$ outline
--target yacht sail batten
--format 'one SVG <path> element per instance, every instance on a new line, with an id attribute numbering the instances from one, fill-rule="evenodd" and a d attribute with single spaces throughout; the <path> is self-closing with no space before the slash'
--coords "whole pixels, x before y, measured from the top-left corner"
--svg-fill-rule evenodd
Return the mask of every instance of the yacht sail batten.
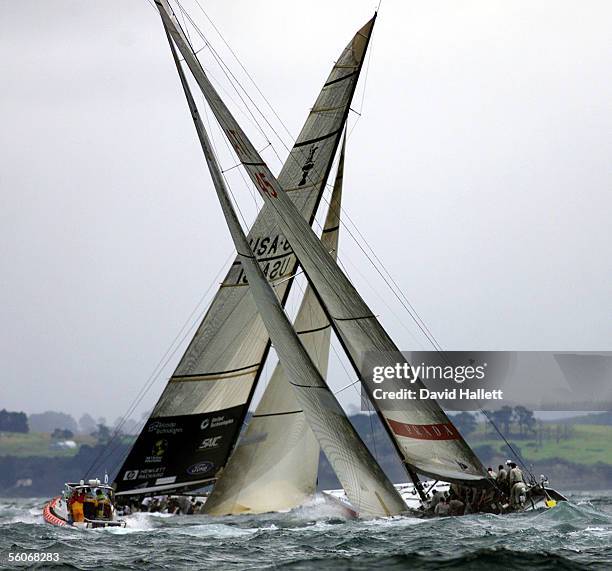
<path id="1" fill-rule="evenodd" d="M 296 142 L 295 147 L 300 147 L 319 142 L 338 134 L 341 132 L 341 128 L 332 132 L 325 134 L 319 136 L 315 138 L 303 141 Z M 319 109 L 313 108 L 311 112 L 315 113 L 319 113 Z M 334 109 L 324 109 L 327 111 L 334 110 Z M 342 108 L 341 107 L 337 107 L 336 109 Z"/>

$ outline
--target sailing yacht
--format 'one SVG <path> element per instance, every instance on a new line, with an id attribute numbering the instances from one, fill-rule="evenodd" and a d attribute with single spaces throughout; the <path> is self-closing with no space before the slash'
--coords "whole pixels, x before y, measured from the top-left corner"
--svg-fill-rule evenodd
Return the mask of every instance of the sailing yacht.
<path id="1" fill-rule="evenodd" d="M 319 452 L 323 450 L 343 488 L 324 495 L 362 517 L 384 517 L 426 510 L 433 489 L 444 492 L 452 485 L 472 489 L 493 489 L 495 485 L 483 465 L 439 405 L 434 400 L 408 401 L 400 408 L 374 398 L 372 377 L 363 366 L 363 354 L 377 352 L 382 366 L 406 363 L 406 359 L 337 262 L 345 143 L 341 143 L 351 103 L 377 16 L 372 17 L 352 38 L 332 68 L 278 177 L 274 176 L 209 79 L 168 0 L 155 0 L 192 118 L 237 255 L 208 310 L 115 479 L 116 497 L 181 493 L 213 485 L 203 510 L 210 515 L 254 513 L 289 510 L 302 504 L 315 493 Z M 408 484 L 393 485 L 358 435 L 326 382 L 330 337 L 333 330 L 407 471 Z M 227 185 L 185 75 L 190 72 L 239 161 L 265 202 L 247 236 L 243 230 L 230 200 Z M 241 430 L 272 345 L 280 360 L 246 429 Z M 318 237 L 311 227 L 337 152 L 339 163 L 323 233 Z M 294 324 L 290 322 L 283 308 L 300 265 L 309 282 Z M 544 482 L 531 481 L 522 502 L 529 508 L 549 504 L 563 497 L 546 487 Z M 423 387 L 418 379 L 413 388 Z"/>

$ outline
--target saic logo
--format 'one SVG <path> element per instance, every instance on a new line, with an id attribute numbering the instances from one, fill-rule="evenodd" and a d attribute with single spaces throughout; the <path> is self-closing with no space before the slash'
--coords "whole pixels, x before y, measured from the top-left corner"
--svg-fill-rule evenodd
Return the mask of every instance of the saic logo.
<path id="1" fill-rule="evenodd" d="M 215 448 L 219 446 L 220 446 L 220 442 L 224 436 L 220 435 L 218 436 L 206 438 L 204 439 L 199 447 L 199 449 L 206 449 Z"/>
<path id="2" fill-rule="evenodd" d="M 123 479 L 124 481 L 129 480 L 136 480 L 138 476 L 139 470 L 129 470 L 125 472 Z"/>
<path id="3" fill-rule="evenodd" d="M 192 475 L 202 475 L 207 473 L 211 471 L 215 466 L 214 462 L 206 461 L 202 461 L 191 466 L 186 470 L 187 474 Z"/>

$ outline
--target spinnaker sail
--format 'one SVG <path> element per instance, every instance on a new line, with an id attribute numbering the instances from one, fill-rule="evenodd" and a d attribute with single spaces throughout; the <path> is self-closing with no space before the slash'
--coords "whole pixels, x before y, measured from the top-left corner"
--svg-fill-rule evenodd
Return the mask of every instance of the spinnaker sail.
<path id="1" fill-rule="evenodd" d="M 290 510 L 301 505 L 315 494 L 319 461 L 320 448 L 282 366 L 279 362 L 248 425 L 204 506 L 205 513 L 212 515 L 222 515 Z M 327 375 L 331 330 L 329 322 L 312 289 L 307 287 L 293 326 L 301 341 L 324 379 Z M 345 144 L 343 143 L 329 209 L 321 238 L 324 247 L 335 257 L 338 245 Z"/>
<path id="2" fill-rule="evenodd" d="M 290 198 L 218 95 L 193 53 L 181 28 L 166 0 L 156 0 L 161 16 L 194 76 L 216 118 L 232 145 L 239 159 L 273 213 L 316 292 L 354 367 L 361 376 L 365 389 L 372 395 L 371 376 L 360 369 L 366 353 L 377 353 L 379 366 L 407 363 L 405 358 L 345 274 L 321 244 Z M 488 479 L 485 469 L 444 412 L 434 400 L 402 401 L 402 408 L 393 401 L 373 401 L 407 467 L 439 479 L 473 484 Z M 388 391 L 398 390 L 405 387 L 402 381 L 388 381 Z M 373 19 L 360 32 L 367 41 L 371 30 Z M 418 390 L 424 386 L 418 379 L 411 387 Z"/>
<path id="3" fill-rule="evenodd" d="M 236 259 L 226 276 L 210 307 L 117 476 L 115 482 L 119 494 L 146 493 L 198 486 L 213 480 L 225 464 L 238 436 L 269 348 L 269 338 L 249 291 L 240 261 Z M 370 28 L 358 32 L 344 50 L 333 67 L 278 178 L 303 218 L 312 224 L 349 110 L 365 54 Z M 269 281 L 274 282 L 278 298 L 285 302 L 297 265 L 297 260 L 270 207 L 263 206 L 249 234 L 249 242 Z M 165 1 L 157 4 L 162 15 L 171 8 Z M 200 64 L 190 50 L 190 67 Z M 190 101 L 190 109 L 197 114 L 195 104 Z"/>

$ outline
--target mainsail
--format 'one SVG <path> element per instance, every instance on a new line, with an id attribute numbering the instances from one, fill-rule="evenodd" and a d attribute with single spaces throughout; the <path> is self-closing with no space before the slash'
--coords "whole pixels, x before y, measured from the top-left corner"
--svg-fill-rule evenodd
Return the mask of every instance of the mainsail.
<path id="1" fill-rule="evenodd" d="M 202 146 L 222 209 L 244 270 L 258 311 L 262 318 L 289 382 L 311 428 L 327 458 L 339 479 L 351 503 L 361 516 L 385 516 L 403 513 L 408 510 L 401 497 L 371 454 L 348 419 L 298 337 L 250 247 L 238 220 L 218 164 L 214 156 L 204 128 L 200 121 Z"/>
<path id="2" fill-rule="evenodd" d="M 161 15 L 174 41 L 184 57 L 213 112 L 241 162 L 275 217 L 321 301 L 340 340 L 371 396 L 372 388 L 369 376 L 360 370 L 365 353 L 374 352 L 379 356 L 377 364 L 383 366 L 407 362 L 378 320 L 338 265 L 325 249 L 290 199 L 290 194 L 285 191 L 218 95 L 194 55 L 181 28 L 166 0 L 155 0 Z M 374 403 L 407 467 L 411 469 L 443 480 L 472 483 L 486 480 L 487 476 L 483 466 L 444 412 L 434 400 L 411 401 L 405 400 L 401 408 L 380 400 Z M 405 388 L 401 382 L 388 381 L 386 388 L 391 391 Z M 361 30 L 365 37 L 369 37 L 371 23 Z M 419 390 L 423 385 L 418 379 L 411 387 Z"/>
<path id="3" fill-rule="evenodd" d="M 320 448 L 286 376 L 283 368 L 279 362 L 245 431 L 205 504 L 205 512 L 211 515 L 219 515 L 289 510 L 302 504 L 315 494 Z M 331 329 L 330 325 L 312 289 L 307 287 L 294 323 L 294 328 L 306 350 L 324 378 L 327 374 Z M 338 247 L 339 219 L 345 146 L 343 142 L 329 209 L 321 238 L 324 247 L 335 257 Z"/>
<path id="4" fill-rule="evenodd" d="M 237 438 L 258 378 L 269 349 L 269 338 L 253 302 L 240 262 L 237 258 L 225 278 L 208 311 L 116 478 L 118 493 L 146 493 L 200 485 L 213 480 L 225 464 Z M 278 178 L 303 218 L 311 223 L 316 212 L 346 120 L 363 61 L 372 24 L 356 33 L 333 67 Z M 297 260 L 270 207 L 264 205 L 249 233 L 249 242 L 269 281 L 275 282 L 277 296 L 285 302 L 297 264 Z M 200 66 L 191 49 L 189 67 Z M 171 10 L 165 1 L 158 4 L 160 11 Z M 190 109 L 197 114 L 195 106 L 191 100 Z"/>

